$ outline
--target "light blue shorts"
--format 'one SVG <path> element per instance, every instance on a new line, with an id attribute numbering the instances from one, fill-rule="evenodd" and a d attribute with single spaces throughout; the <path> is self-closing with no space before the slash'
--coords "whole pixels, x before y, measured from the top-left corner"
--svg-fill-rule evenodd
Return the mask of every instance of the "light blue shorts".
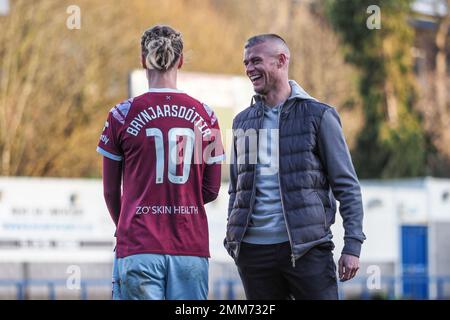
<path id="1" fill-rule="evenodd" d="M 207 257 L 182 256 L 155 254 L 138 254 L 123 258 L 115 259 L 113 269 L 113 299 L 118 300 L 161 300 L 165 299 L 170 300 L 205 300 L 208 296 L 208 269 L 209 263 Z"/>

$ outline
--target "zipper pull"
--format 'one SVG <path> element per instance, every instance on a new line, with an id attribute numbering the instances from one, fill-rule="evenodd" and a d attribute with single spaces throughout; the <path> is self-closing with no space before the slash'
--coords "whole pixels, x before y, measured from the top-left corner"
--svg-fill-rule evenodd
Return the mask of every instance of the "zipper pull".
<path id="1" fill-rule="evenodd" d="M 293 268 L 295 268 L 296 262 L 296 260 L 294 254 L 291 255 L 291 260 Z"/>

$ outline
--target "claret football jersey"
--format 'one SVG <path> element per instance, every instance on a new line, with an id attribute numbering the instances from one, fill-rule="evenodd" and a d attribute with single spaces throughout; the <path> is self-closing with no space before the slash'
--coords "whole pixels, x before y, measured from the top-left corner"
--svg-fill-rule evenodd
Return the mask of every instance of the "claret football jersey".
<path id="1" fill-rule="evenodd" d="M 116 161 L 122 161 L 123 188 L 120 215 L 116 233 L 117 239 L 116 254 L 118 258 L 141 253 L 152 253 L 201 256 L 209 257 L 208 230 L 207 218 L 203 204 L 202 183 L 207 166 L 216 166 L 224 159 L 224 155 L 217 118 L 211 108 L 177 89 L 151 89 L 146 93 L 133 99 L 129 99 L 112 108 L 105 123 L 97 149 L 102 155 Z M 213 173 L 220 175 L 220 168 Z"/>

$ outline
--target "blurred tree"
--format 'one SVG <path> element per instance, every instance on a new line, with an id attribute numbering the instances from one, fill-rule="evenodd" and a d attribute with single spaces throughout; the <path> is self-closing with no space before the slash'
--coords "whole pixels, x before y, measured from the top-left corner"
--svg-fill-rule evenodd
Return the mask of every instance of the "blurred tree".
<path id="1" fill-rule="evenodd" d="M 359 88 L 363 101 L 365 124 L 359 135 L 354 155 L 355 165 L 361 178 L 388 178 L 418 176 L 425 174 L 427 149 L 425 136 L 420 117 L 414 108 L 416 97 L 412 67 L 411 47 L 412 49 L 413 31 L 406 20 L 410 12 L 411 0 L 390 1 L 376 0 L 326 0 L 328 15 L 347 46 L 347 59 L 358 67 L 361 72 Z M 368 29 L 366 22 L 369 17 L 367 10 L 370 5 L 377 5 L 381 10 L 381 29 Z"/>
<path id="2" fill-rule="evenodd" d="M 237 27 L 239 31 L 231 41 L 234 45 L 234 49 L 230 54 L 230 59 L 237 60 L 238 66 L 237 72 L 244 75 L 242 63 L 243 47 L 246 40 L 251 36 L 263 33 L 276 33 L 282 36 L 287 42 L 291 51 L 290 72 L 290 78 L 294 79 L 311 94 L 319 99 L 336 107 L 340 112 L 345 133 L 350 146 L 354 145 L 357 134 L 360 130 L 363 118 L 361 104 L 356 84 L 357 74 L 356 68 L 344 60 L 344 55 L 340 49 L 339 39 L 327 19 L 320 2 L 307 0 L 280 0 L 275 2 L 271 0 L 248 1 L 234 0 L 213 0 L 214 6 L 229 23 Z"/>
<path id="3" fill-rule="evenodd" d="M 185 52 L 186 58 L 183 70 L 244 75 L 242 62 L 243 46 L 246 38 L 259 33 L 276 32 L 286 38 L 292 50 L 291 76 L 319 99 L 342 108 L 344 127 L 351 141 L 359 127 L 357 94 L 354 83 L 355 69 L 345 62 L 339 50 L 339 42 L 323 15 L 315 13 L 310 3 L 287 0 L 275 2 L 269 0 L 251 1 L 229 0 L 119 0 L 112 2 L 100 0 L 77 0 L 81 15 L 81 29 L 70 30 L 66 26 L 67 8 L 75 3 L 69 0 L 12 0 L 9 16 L 0 17 L 0 109 L 0 175 L 84 177 L 99 177 L 102 158 L 94 151 L 107 114 L 111 107 L 127 97 L 127 81 L 130 70 L 140 67 L 140 36 L 145 29 L 157 23 L 169 24 L 182 31 L 186 46 Z"/>
<path id="4" fill-rule="evenodd" d="M 437 31 L 435 37 L 436 52 L 435 61 L 434 92 L 435 92 L 437 112 L 439 121 L 435 122 L 438 127 L 437 131 L 435 126 L 431 125 L 433 129 L 431 133 L 439 132 L 433 135 L 436 138 L 432 141 L 436 148 L 437 152 L 433 152 L 431 161 L 432 171 L 437 175 L 450 177 L 450 107 L 449 103 L 450 99 L 449 90 L 450 84 L 448 63 L 447 63 L 449 48 L 450 9 L 450 0 L 445 1 L 439 1 L 446 9 L 444 15 L 437 15 Z"/>
<path id="5" fill-rule="evenodd" d="M 35 1 L 17 0 L 11 2 L 11 13 L 0 20 L 1 37 L 0 63 L 0 175 L 58 176 L 89 176 L 98 175 L 98 167 L 94 166 L 95 146 L 103 122 L 99 120 L 99 113 L 103 119 L 106 114 L 103 107 L 117 101 L 118 94 L 125 97 L 126 91 L 127 65 L 130 65 L 130 45 L 138 45 L 122 36 L 127 25 L 121 18 L 127 7 L 118 3 L 113 7 L 102 5 L 93 5 L 88 1 L 82 0 L 78 1 L 81 11 L 81 30 L 69 30 L 66 26 L 68 1 L 45 0 Z M 122 85 L 118 85 L 117 79 L 122 79 Z"/>
<path id="6" fill-rule="evenodd" d="M 429 2 L 433 9 L 431 15 L 436 27 L 426 33 L 424 32 L 417 46 L 421 49 L 422 57 L 426 66 L 418 75 L 424 79 L 421 84 L 419 109 L 423 116 L 425 129 L 429 136 L 429 143 L 431 146 L 428 156 L 428 171 L 430 175 L 450 177 L 450 86 L 449 67 L 448 63 L 450 48 L 450 36 L 449 32 L 450 24 L 450 0 L 434 0 Z"/>

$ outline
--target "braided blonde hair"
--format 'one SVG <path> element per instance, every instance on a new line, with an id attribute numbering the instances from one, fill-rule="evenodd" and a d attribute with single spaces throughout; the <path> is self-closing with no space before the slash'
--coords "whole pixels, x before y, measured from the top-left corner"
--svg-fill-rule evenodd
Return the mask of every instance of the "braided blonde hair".
<path id="1" fill-rule="evenodd" d="M 181 33 L 166 25 L 157 25 L 145 31 L 141 38 L 141 45 L 142 55 L 145 57 L 147 69 L 154 69 L 160 71 L 166 71 L 173 67 L 183 51 L 183 42 Z"/>

